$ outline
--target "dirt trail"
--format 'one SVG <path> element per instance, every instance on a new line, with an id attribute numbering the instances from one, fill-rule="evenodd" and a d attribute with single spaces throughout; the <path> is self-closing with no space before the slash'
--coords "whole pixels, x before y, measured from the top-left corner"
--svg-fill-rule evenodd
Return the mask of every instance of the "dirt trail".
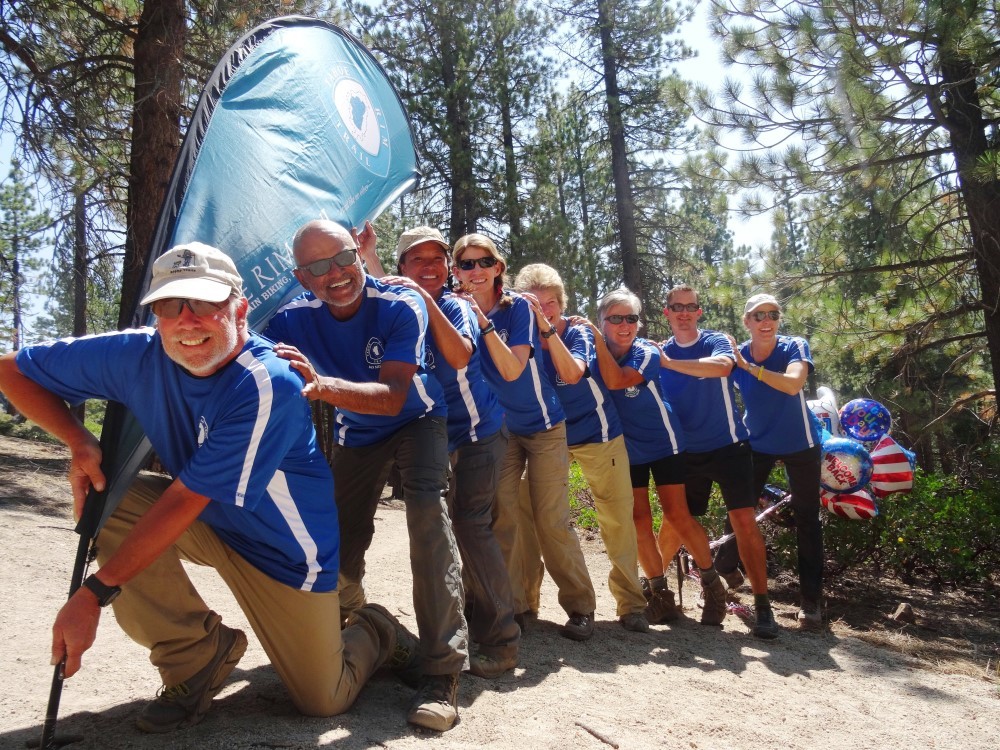
<path id="1" fill-rule="evenodd" d="M 120 633 L 107 612 L 82 672 L 64 685 L 59 732 L 82 734 L 85 740 L 73 748 L 300 748 L 333 745 L 343 748 L 432 746 L 436 748 L 703 748 L 714 750 L 757 747 L 862 749 L 910 747 L 963 750 L 995 746 L 1000 693 L 995 681 L 938 672 L 914 660 L 839 633 L 805 634 L 793 630 L 792 609 L 779 610 L 779 622 L 788 628 L 777 642 L 757 642 L 739 620 L 730 616 L 723 630 L 699 626 L 695 610 L 687 609 L 690 619 L 643 634 L 626 633 L 614 620 L 614 607 L 606 585 L 609 564 L 598 541 L 588 540 L 582 545 L 598 594 L 597 632 L 590 643 L 573 643 L 557 635 L 565 615 L 557 608 L 555 586 L 546 578 L 540 618 L 525 635 L 521 668 L 491 683 L 464 674 L 460 684 L 461 723 L 443 736 L 414 729 L 404 721 L 411 690 L 387 675 L 373 679 L 349 714 L 331 719 L 308 719 L 297 716 L 255 639 L 209 716 L 197 727 L 162 737 L 145 735 L 134 728 L 133 718 L 159 685 L 143 651 Z M 26 463 L 12 466 L 8 438 L 0 439 L 6 472 L 0 470 L 0 640 L 0 672 L 6 685 L 0 698 L 0 748 L 18 748 L 39 736 L 51 675 L 48 659 L 50 622 L 65 596 L 76 545 L 57 449 L 29 448 Z M 369 599 L 382 603 L 414 629 L 404 514 L 398 507 L 380 507 L 367 567 Z M 191 576 L 202 595 L 232 625 L 248 628 L 230 594 L 212 572 L 194 568 Z M 25 510 L 29 503 L 47 508 L 46 514 Z"/>

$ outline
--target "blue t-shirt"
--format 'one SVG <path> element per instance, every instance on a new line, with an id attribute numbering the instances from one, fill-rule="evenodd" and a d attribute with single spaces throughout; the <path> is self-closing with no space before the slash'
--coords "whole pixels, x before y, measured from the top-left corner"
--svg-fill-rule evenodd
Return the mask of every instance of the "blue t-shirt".
<path id="1" fill-rule="evenodd" d="M 758 381 L 755 366 L 752 372 L 742 369 L 734 371 L 734 377 L 743 399 L 745 410 L 744 421 L 749 430 L 751 446 L 755 451 L 773 455 L 785 455 L 808 449 L 820 444 L 820 436 L 802 389 L 796 395 L 789 395 Z M 752 365 L 763 365 L 766 370 L 784 373 L 790 363 L 800 361 L 806 362 L 810 373 L 814 370 L 807 341 L 803 338 L 778 334 L 775 350 L 761 363 L 752 358 L 749 341 L 740 344 L 739 349 L 745 360 Z"/>
<path id="2" fill-rule="evenodd" d="M 661 396 L 659 389 L 660 351 L 653 343 L 637 337 L 627 353 L 617 360 L 620 366 L 632 368 L 642 375 L 645 382 L 637 386 L 611 391 L 611 395 L 621 420 L 630 462 L 634 465 L 648 463 L 682 452 L 685 448 L 684 436 L 676 419 L 672 418 L 670 406 Z"/>
<path id="3" fill-rule="evenodd" d="M 569 445 L 607 442 L 622 434 L 621 422 L 597 366 L 593 335 L 589 328 L 566 325 L 561 338 L 572 356 L 585 363 L 586 369 L 582 378 L 576 384 L 567 384 L 559 377 L 551 357 L 545 358 L 545 369 L 550 382 L 555 384 L 557 394 L 566 416 L 567 441 Z"/>
<path id="4" fill-rule="evenodd" d="M 425 367 L 425 343 L 428 324 L 426 306 L 418 292 L 404 287 L 388 285 L 366 275 L 361 307 L 350 319 L 342 321 L 335 319 L 325 304 L 310 293 L 300 295 L 278 310 L 264 333 L 268 338 L 297 347 L 311 362 L 319 374 L 356 383 L 378 382 L 382 361 L 396 361 L 419 366 L 411 382 L 403 408 L 397 416 L 364 414 L 340 408 L 336 409 L 335 438 L 339 445 L 361 447 L 374 444 L 389 438 L 401 427 L 425 415 L 445 416 L 446 409 L 443 389 Z"/>
<path id="5" fill-rule="evenodd" d="M 339 558 L 339 532 L 331 472 L 316 443 L 309 404 L 301 395 L 302 379 L 285 361 L 275 356 L 271 342 L 252 335 L 239 356 L 210 377 L 191 375 L 167 357 L 157 333 L 152 327 L 65 340 L 25 348 L 17 354 L 17 364 L 22 374 L 74 405 L 91 398 L 120 401 L 137 417 L 166 471 L 193 491 L 211 499 L 198 518 L 210 526 L 227 545 L 268 576 L 290 587 L 310 591 L 336 590 Z"/>
<path id="6" fill-rule="evenodd" d="M 688 452 L 708 452 L 748 439 L 749 435 L 737 410 L 732 376 L 722 377 L 698 377 L 660 368 L 660 383 L 663 394 L 670 404 L 674 415 L 683 429 Z M 699 330 L 697 339 L 690 344 L 681 345 L 672 337 L 665 343 L 664 352 L 671 360 L 697 360 L 721 355 L 736 361 L 729 339 L 722 333 L 709 330 Z"/>
<path id="7" fill-rule="evenodd" d="M 449 451 L 453 451 L 461 445 L 472 443 L 495 434 L 502 426 L 503 415 L 495 395 L 484 379 L 481 366 L 480 333 L 478 325 L 469 303 L 444 290 L 437 300 L 438 305 L 444 314 L 460 334 L 472 341 L 474 348 L 468 365 L 460 370 L 453 368 L 441 353 L 432 334 L 427 340 L 427 367 L 442 386 L 447 405 L 447 416 Z"/>
<path id="8" fill-rule="evenodd" d="M 519 435 L 529 435 L 549 429 L 566 419 L 554 388 L 545 373 L 545 355 L 539 344 L 538 333 L 533 313 L 527 300 L 516 294 L 508 293 L 512 301 L 511 305 L 502 308 L 499 303 L 486 316 L 495 324 L 496 334 L 511 348 L 518 345 L 527 345 L 532 348 L 525 367 L 520 376 L 514 381 L 506 381 L 499 373 L 486 346 L 482 347 L 482 359 L 483 373 L 487 382 L 494 390 L 504 411 L 504 419 L 510 432 Z"/>

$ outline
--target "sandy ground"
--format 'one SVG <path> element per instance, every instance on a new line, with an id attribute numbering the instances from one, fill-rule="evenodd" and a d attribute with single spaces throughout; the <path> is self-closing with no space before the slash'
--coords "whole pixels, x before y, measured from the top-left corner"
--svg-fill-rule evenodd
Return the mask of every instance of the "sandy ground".
<path id="1" fill-rule="evenodd" d="M 144 651 L 120 634 L 109 611 L 104 617 L 94 648 L 86 655 L 82 672 L 65 683 L 59 715 L 59 735 L 83 735 L 76 748 L 301 748 L 334 745 L 343 748 L 431 746 L 437 748 L 756 748 L 923 748 L 967 750 L 996 747 L 1000 693 L 995 680 L 939 672 L 916 660 L 838 633 L 803 634 L 794 630 L 792 609 L 781 608 L 778 621 L 787 628 L 776 642 L 757 642 L 738 618 L 730 616 L 722 630 L 698 625 L 693 586 L 686 586 L 689 619 L 642 634 L 627 633 L 617 624 L 606 584 L 608 564 L 599 541 L 584 540 L 584 551 L 598 594 L 597 632 L 590 642 L 575 644 L 557 635 L 565 616 L 558 607 L 554 585 L 546 579 L 540 616 L 524 636 L 521 668 L 491 683 L 465 674 L 460 683 L 460 724 L 442 736 L 407 726 L 404 714 L 413 691 L 388 675 L 376 676 L 347 715 L 325 720 L 298 717 L 252 634 L 248 651 L 202 725 L 165 736 L 144 735 L 134 727 L 133 718 L 159 687 Z M 50 624 L 66 593 L 76 547 L 58 450 L 32 445 L 14 483 L 9 472 L 0 472 L 0 676 L 0 748 L 19 748 L 39 736 L 53 670 L 48 664 Z M 374 543 L 368 559 L 367 592 L 414 630 L 404 513 L 397 506 L 379 508 Z M 205 599 L 233 626 L 249 628 L 228 591 L 210 570 L 192 569 L 192 578 Z M 12 442 L 3 438 L 0 453 Z"/>

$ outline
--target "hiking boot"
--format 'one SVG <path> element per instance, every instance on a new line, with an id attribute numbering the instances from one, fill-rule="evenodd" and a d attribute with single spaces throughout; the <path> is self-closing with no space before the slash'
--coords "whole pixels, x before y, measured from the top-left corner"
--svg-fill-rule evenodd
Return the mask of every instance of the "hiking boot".
<path id="1" fill-rule="evenodd" d="M 644 633 L 649 632 L 649 622 L 643 612 L 637 612 L 623 615 L 619 617 L 619 622 L 626 631 Z"/>
<path id="2" fill-rule="evenodd" d="M 645 611 L 646 620 L 651 624 L 659 624 L 676 621 L 680 617 L 680 612 L 675 603 L 673 592 L 666 588 L 663 588 L 655 593 L 649 602 Z"/>
<path id="3" fill-rule="evenodd" d="M 154 701 L 147 704 L 135 721 L 140 730 L 151 733 L 165 733 L 200 723 L 210 708 L 212 700 L 244 654 L 248 644 L 244 632 L 220 625 L 220 638 L 218 650 L 210 662 L 192 677 L 178 685 L 161 687 Z"/>
<path id="4" fill-rule="evenodd" d="M 536 611 L 529 609 L 514 615 L 514 619 L 523 633 L 526 632 L 529 623 L 537 619 L 538 615 Z"/>
<path id="5" fill-rule="evenodd" d="M 736 590 L 744 583 L 745 577 L 743 573 L 739 568 L 735 568 L 733 571 L 718 574 L 725 580 L 727 587 L 731 590 Z"/>
<path id="6" fill-rule="evenodd" d="M 359 620 L 364 620 L 375 630 L 379 637 L 380 656 L 385 656 L 385 660 L 382 664 L 409 686 L 415 688 L 419 684 L 422 673 L 419 639 L 409 631 L 383 606 L 376 604 L 366 604 L 351 615 L 350 624 L 355 624 Z"/>
<path id="7" fill-rule="evenodd" d="M 640 577 L 640 583 L 643 595 L 648 603 L 653 597 L 654 593 L 649 579 L 645 577 Z"/>
<path id="8" fill-rule="evenodd" d="M 572 640 L 581 641 L 589 640 L 592 636 L 594 631 L 594 612 L 587 614 L 572 613 L 569 619 L 560 630 L 560 634 L 564 637 Z"/>
<path id="9" fill-rule="evenodd" d="M 413 725 L 441 732 L 448 731 L 458 719 L 457 699 L 458 679 L 459 675 L 456 673 L 444 675 L 425 675 L 421 680 L 419 689 L 411 704 L 406 720 Z"/>
<path id="10" fill-rule="evenodd" d="M 823 628 L 822 613 L 821 608 L 818 602 L 804 602 L 802 604 L 797 616 L 798 626 L 803 630 L 819 630 Z"/>
<path id="11" fill-rule="evenodd" d="M 756 620 L 753 629 L 753 633 L 754 637 L 768 640 L 777 638 L 780 633 L 780 629 L 774 617 L 773 612 L 770 606 L 756 608 Z"/>
<path id="12" fill-rule="evenodd" d="M 702 591 L 703 607 L 700 623 L 707 625 L 721 625 L 727 613 L 726 587 L 721 578 L 717 577 L 714 582 L 708 585 L 703 585 Z"/>
<path id="13" fill-rule="evenodd" d="M 479 652 L 470 656 L 469 673 L 484 679 L 494 679 L 515 668 L 519 663 L 519 655 L 515 652 L 512 656 L 502 657 Z"/>

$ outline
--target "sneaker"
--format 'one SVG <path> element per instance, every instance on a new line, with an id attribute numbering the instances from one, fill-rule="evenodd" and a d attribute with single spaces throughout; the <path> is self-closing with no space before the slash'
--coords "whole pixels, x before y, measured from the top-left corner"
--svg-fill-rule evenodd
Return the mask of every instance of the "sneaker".
<path id="1" fill-rule="evenodd" d="M 422 679 L 418 691 L 411 704 L 406 721 L 416 726 L 440 732 L 448 731 L 456 722 L 458 717 L 457 699 L 458 673 L 443 675 L 425 675 Z"/>
<path id="2" fill-rule="evenodd" d="M 502 657 L 479 652 L 470 656 L 469 673 L 484 679 L 494 679 L 518 666 L 519 662 L 519 655 L 515 652 L 512 656 Z"/>
<path id="3" fill-rule="evenodd" d="M 644 633 L 649 632 L 649 622 L 643 612 L 637 612 L 623 615 L 619 617 L 619 622 L 626 631 Z"/>
<path id="4" fill-rule="evenodd" d="M 383 665 L 410 687 L 416 688 L 422 676 L 421 657 L 418 638 L 409 631 L 383 606 L 376 604 L 366 604 L 351 615 L 351 625 L 362 619 L 374 628 L 379 637 L 380 651 L 385 650 L 385 659 Z"/>
<path id="5" fill-rule="evenodd" d="M 594 612 L 586 614 L 573 613 L 565 624 L 560 630 L 560 634 L 564 637 L 572 640 L 581 641 L 589 640 L 592 636 L 594 631 Z"/>
<path id="6" fill-rule="evenodd" d="M 730 590 L 735 590 L 742 586 L 745 580 L 745 577 L 743 573 L 739 568 L 735 568 L 733 571 L 719 574 L 723 579 Z"/>
<path id="7" fill-rule="evenodd" d="M 220 625 L 221 632 L 218 650 L 210 662 L 191 678 L 177 685 L 162 687 L 153 701 L 146 705 L 135 722 L 140 730 L 151 733 L 165 733 L 197 724 L 204 718 L 210 708 L 212 700 L 246 651 L 247 639 L 243 632 Z"/>
<path id="8" fill-rule="evenodd" d="M 797 616 L 797 620 L 801 630 L 819 630 L 823 628 L 822 613 L 819 603 L 813 602 L 803 602 Z"/>
<path id="9" fill-rule="evenodd" d="M 760 607 L 756 609 L 756 620 L 752 630 L 754 637 L 768 640 L 777 638 L 780 633 L 780 629 L 774 617 L 771 607 Z"/>
<path id="10" fill-rule="evenodd" d="M 707 625 L 721 625 L 727 613 L 726 588 L 720 576 L 711 585 L 703 585 L 702 593 L 703 597 L 703 608 L 700 623 Z"/>
<path id="11" fill-rule="evenodd" d="M 648 622 L 652 624 L 659 624 L 667 622 L 672 622 L 678 619 L 680 615 L 680 611 L 675 604 L 674 593 L 668 589 L 664 588 L 656 593 L 649 602 L 645 611 L 645 615 Z"/>

